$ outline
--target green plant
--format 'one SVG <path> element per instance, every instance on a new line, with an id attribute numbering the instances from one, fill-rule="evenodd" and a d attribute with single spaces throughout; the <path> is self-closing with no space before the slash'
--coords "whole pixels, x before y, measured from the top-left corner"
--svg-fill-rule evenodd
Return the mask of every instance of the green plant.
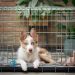
<path id="1" fill-rule="evenodd" d="M 67 39 L 75 39 L 75 26 L 73 25 L 66 25 L 59 23 L 57 26 L 58 29 L 63 30 L 63 29 L 67 31 L 67 33 L 68 31 L 67 36 L 68 34 Z"/>
<path id="2" fill-rule="evenodd" d="M 51 13 L 53 11 L 49 10 L 43 10 L 42 7 L 56 6 L 62 6 L 62 4 L 57 3 L 59 4 L 54 4 L 56 3 L 52 1 L 54 0 L 18 0 L 17 3 L 17 9 L 18 7 L 17 11 L 18 12 L 20 17 L 24 17 L 29 18 L 32 13 L 33 15 L 32 16 L 32 20 L 35 20 L 35 16 L 36 16 L 36 20 L 38 20 L 40 14 L 41 18 L 43 16 L 45 16 Z M 33 8 L 36 7 L 40 8 L 41 6 L 41 10 L 34 10 L 36 11 L 29 9 L 32 8 Z M 66 6 L 69 1 L 70 0 L 68 0 L 61 0 L 63 1 Z M 75 0 L 71 0 L 72 4 L 75 5 Z M 20 8 L 22 10 L 18 10 Z M 27 7 L 29 8 L 24 8 Z"/>
<path id="3" fill-rule="evenodd" d="M 32 8 L 36 7 L 40 7 L 38 8 L 42 7 L 46 6 L 44 7 L 49 6 L 48 3 L 49 3 L 49 4 L 53 2 L 50 2 L 52 1 L 48 2 L 49 0 L 45 1 L 47 0 L 18 0 L 17 4 L 17 8 L 21 10 L 17 10 L 18 14 L 19 12 L 20 17 L 24 17 L 29 18 L 31 14 L 32 16 L 32 20 L 34 20 L 36 18 L 37 21 L 39 17 L 39 14 L 41 16 L 45 16 L 47 13 L 47 15 L 52 11 L 48 10 L 45 10 L 41 8 L 41 10 L 33 10 L 29 9 L 32 7 Z M 29 8 L 24 8 L 27 7 Z M 37 17 L 35 17 L 35 16 L 36 16 Z"/>
<path id="4" fill-rule="evenodd" d="M 63 0 L 63 1 L 66 5 L 68 2 L 68 0 Z"/>
<path id="5" fill-rule="evenodd" d="M 26 4 L 27 5 L 32 3 L 37 5 L 34 6 L 39 6 L 40 4 L 41 3 L 46 4 L 52 6 L 50 5 L 60 6 L 58 5 L 62 6 L 60 4 L 56 4 L 52 1 L 54 0 L 18 0 L 17 4 L 20 5 L 25 5 Z M 68 2 L 71 1 L 71 2 L 75 7 L 75 0 L 62 0 L 66 6 Z"/>
<path id="6" fill-rule="evenodd" d="M 75 7 L 75 0 L 72 0 L 72 3 Z"/>
<path id="7" fill-rule="evenodd" d="M 18 0 L 17 4 L 20 5 L 24 5 L 28 3 L 30 3 L 28 2 L 32 0 Z"/>
<path id="8" fill-rule="evenodd" d="M 68 2 L 71 1 L 72 5 L 75 6 L 75 0 L 63 0 L 63 1 L 66 6 Z"/>
<path id="9" fill-rule="evenodd" d="M 40 14 L 40 16 L 45 16 L 51 13 L 53 11 L 49 10 L 46 10 L 42 9 L 42 7 L 56 6 L 63 6 L 60 4 L 56 4 L 52 1 L 54 0 L 18 0 L 17 4 L 17 8 L 20 8 L 22 10 L 17 10 L 17 11 L 21 17 L 24 17 L 29 18 L 30 15 L 33 14 L 32 19 L 34 20 L 35 17 L 33 16 L 37 15 L 36 18 L 37 20 Z M 35 11 L 30 9 L 32 6 L 32 8 L 36 7 L 40 8 L 41 7 L 41 10 L 35 10 Z M 23 7 L 30 7 L 26 9 L 26 8 Z M 23 11 L 23 9 L 24 9 L 24 10 Z"/>

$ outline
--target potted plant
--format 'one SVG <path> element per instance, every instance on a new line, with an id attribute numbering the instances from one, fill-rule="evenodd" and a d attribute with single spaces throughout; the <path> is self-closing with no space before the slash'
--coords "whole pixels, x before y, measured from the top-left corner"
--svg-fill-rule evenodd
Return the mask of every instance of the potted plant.
<path id="1" fill-rule="evenodd" d="M 67 56 L 68 54 L 70 57 L 73 52 L 74 49 L 75 51 L 75 26 L 73 25 L 67 25 L 59 24 L 57 25 L 58 29 L 63 29 L 61 30 L 65 29 L 67 34 L 67 36 L 65 35 L 66 36 L 64 42 L 64 52 Z M 62 33 L 62 35 L 63 35 L 63 34 Z"/>

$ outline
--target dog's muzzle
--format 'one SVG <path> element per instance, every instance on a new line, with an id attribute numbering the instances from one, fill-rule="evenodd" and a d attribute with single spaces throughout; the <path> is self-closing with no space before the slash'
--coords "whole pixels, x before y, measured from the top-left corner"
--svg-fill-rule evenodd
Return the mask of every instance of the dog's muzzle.
<path id="1" fill-rule="evenodd" d="M 32 49 L 29 49 L 29 52 L 32 53 Z"/>

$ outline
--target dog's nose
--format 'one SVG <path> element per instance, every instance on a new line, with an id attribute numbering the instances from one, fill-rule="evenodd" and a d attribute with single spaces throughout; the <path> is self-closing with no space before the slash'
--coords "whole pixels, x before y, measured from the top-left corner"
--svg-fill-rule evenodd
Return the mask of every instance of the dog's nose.
<path id="1" fill-rule="evenodd" d="M 29 49 L 29 52 L 32 53 L 32 49 Z"/>

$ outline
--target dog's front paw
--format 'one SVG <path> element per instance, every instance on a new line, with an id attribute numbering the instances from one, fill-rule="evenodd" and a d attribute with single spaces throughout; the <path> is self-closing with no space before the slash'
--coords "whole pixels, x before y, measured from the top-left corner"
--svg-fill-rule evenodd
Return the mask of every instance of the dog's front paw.
<path id="1" fill-rule="evenodd" d="M 21 65 L 21 67 L 23 71 L 27 71 L 27 64 L 24 62 L 22 62 Z"/>
<path id="2" fill-rule="evenodd" d="M 40 64 L 39 60 L 36 60 L 33 62 L 33 66 L 34 68 L 38 68 Z"/>

